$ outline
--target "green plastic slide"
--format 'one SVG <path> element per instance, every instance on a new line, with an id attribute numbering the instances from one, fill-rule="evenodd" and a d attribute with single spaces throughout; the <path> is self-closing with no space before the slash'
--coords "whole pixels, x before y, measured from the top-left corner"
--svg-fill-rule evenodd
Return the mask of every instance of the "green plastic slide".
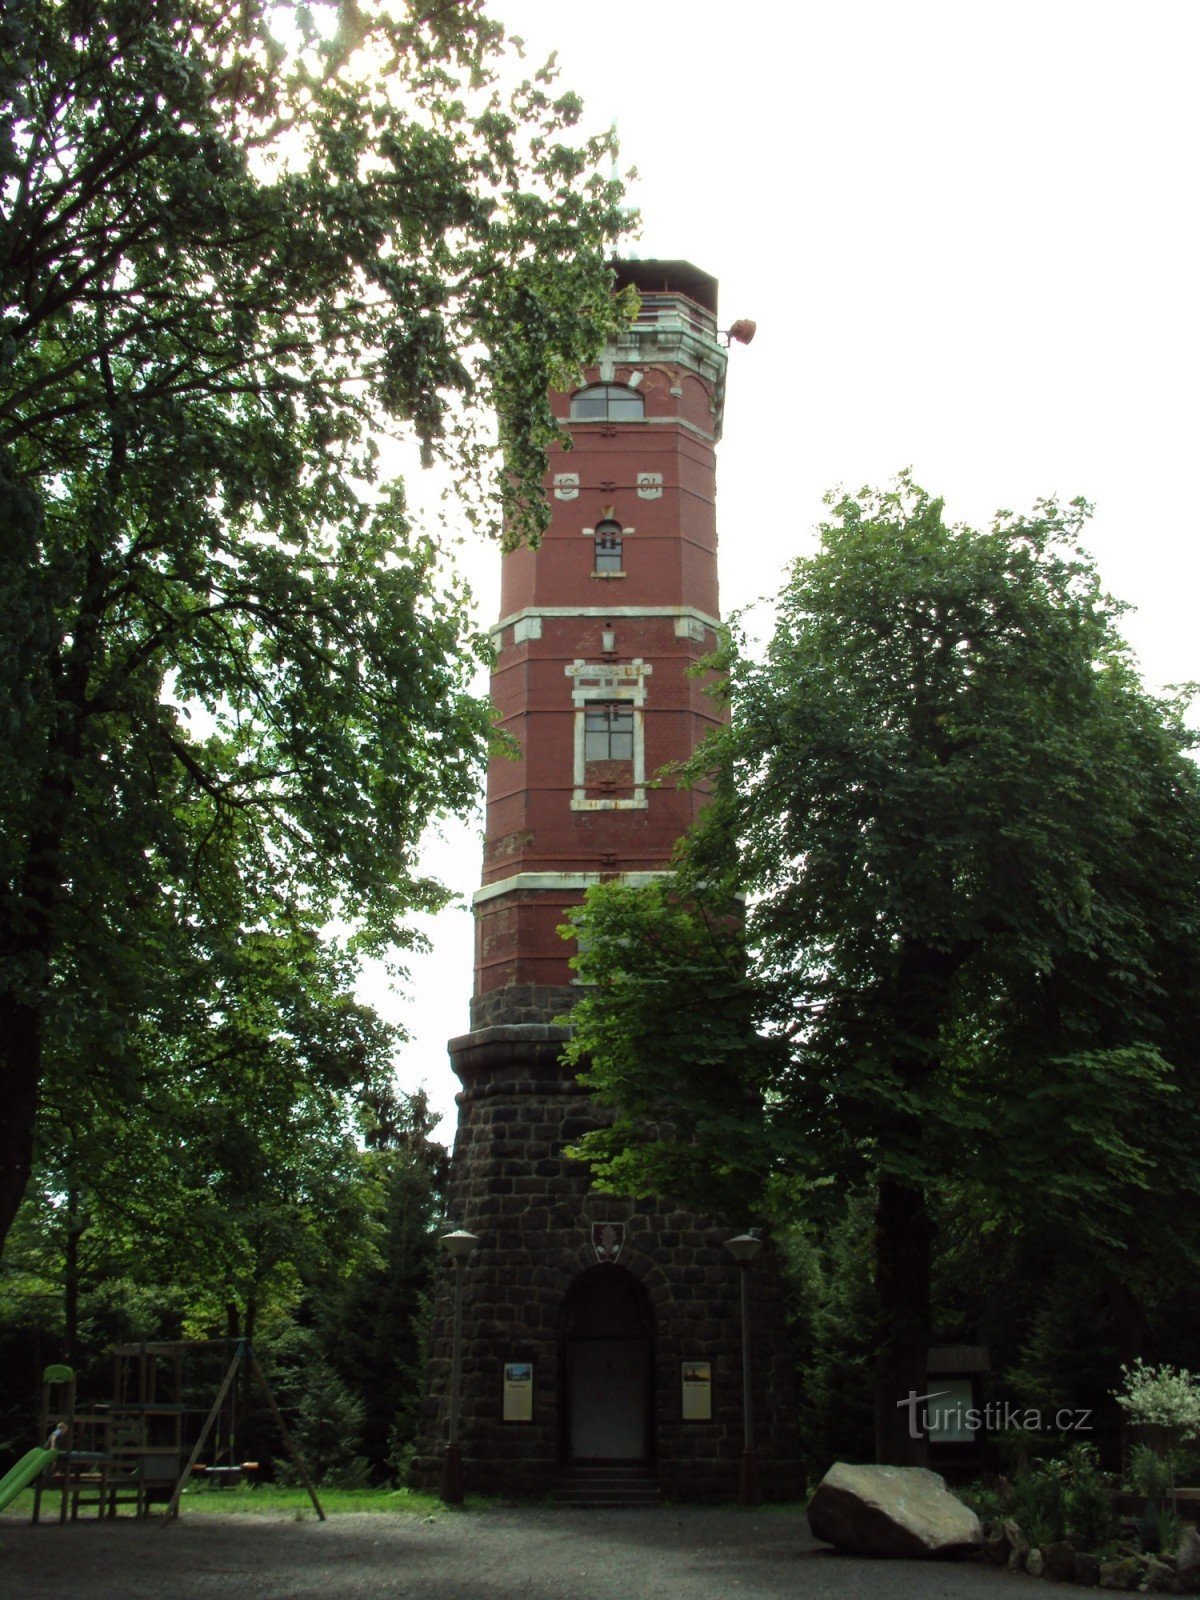
<path id="1" fill-rule="evenodd" d="M 58 1456 L 59 1451 L 41 1448 L 33 1448 L 0 1480 L 0 1510 L 4 1509 L 21 1492 Z"/>

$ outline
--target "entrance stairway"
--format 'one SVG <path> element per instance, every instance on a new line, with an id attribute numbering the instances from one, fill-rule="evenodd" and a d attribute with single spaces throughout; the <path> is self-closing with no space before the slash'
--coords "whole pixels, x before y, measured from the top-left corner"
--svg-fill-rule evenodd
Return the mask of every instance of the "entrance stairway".
<path id="1" fill-rule="evenodd" d="M 579 1508 L 612 1508 L 651 1507 L 661 1503 L 661 1492 L 653 1470 L 644 1464 L 632 1462 L 592 1465 L 571 1465 L 563 1470 L 553 1493 L 555 1504 Z"/>

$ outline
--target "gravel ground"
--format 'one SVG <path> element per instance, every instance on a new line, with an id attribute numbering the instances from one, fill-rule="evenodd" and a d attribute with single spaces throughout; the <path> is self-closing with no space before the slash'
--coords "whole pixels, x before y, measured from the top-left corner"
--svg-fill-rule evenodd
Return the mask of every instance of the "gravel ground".
<path id="1" fill-rule="evenodd" d="M 141 1522 L 0 1525 L 0 1595 L 6 1600 L 426 1600 L 706 1600 L 954 1600 L 1031 1600 L 1032 1579 L 975 1562 L 875 1562 L 835 1555 L 812 1539 L 802 1512 L 747 1513 L 689 1508 L 613 1511 L 577 1511 L 531 1508 L 419 1517 L 356 1514 L 318 1522 L 188 1512 L 177 1523 Z"/>

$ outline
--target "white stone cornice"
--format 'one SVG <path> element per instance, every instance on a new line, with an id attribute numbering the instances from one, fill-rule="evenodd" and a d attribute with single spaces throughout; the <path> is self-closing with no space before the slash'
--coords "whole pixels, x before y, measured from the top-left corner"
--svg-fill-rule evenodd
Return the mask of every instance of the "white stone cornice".
<path id="1" fill-rule="evenodd" d="M 474 893 L 473 904 L 478 905 L 500 896 L 524 891 L 581 892 L 602 881 L 617 880 L 633 887 L 644 887 L 671 876 L 668 870 L 613 873 L 589 872 L 562 873 L 552 872 L 522 872 L 482 887 Z"/>
<path id="2" fill-rule="evenodd" d="M 722 626 L 718 618 L 691 606 L 529 606 L 501 618 L 488 629 L 493 635 L 523 619 L 532 618 L 570 618 L 574 617 L 603 618 L 668 618 L 696 620 L 715 631 Z"/>

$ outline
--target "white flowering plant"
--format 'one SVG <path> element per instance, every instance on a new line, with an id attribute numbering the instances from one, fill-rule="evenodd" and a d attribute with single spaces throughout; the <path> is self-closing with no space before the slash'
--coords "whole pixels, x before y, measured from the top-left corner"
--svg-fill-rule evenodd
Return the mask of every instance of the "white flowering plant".
<path id="1" fill-rule="evenodd" d="M 1200 1438 L 1200 1376 L 1168 1365 L 1146 1366 L 1140 1358 L 1131 1367 L 1122 1367 L 1125 1387 L 1113 1396 L 1130 1423 L 1137 1426 L 1169 1431 L 1179 1440 Z"/>

